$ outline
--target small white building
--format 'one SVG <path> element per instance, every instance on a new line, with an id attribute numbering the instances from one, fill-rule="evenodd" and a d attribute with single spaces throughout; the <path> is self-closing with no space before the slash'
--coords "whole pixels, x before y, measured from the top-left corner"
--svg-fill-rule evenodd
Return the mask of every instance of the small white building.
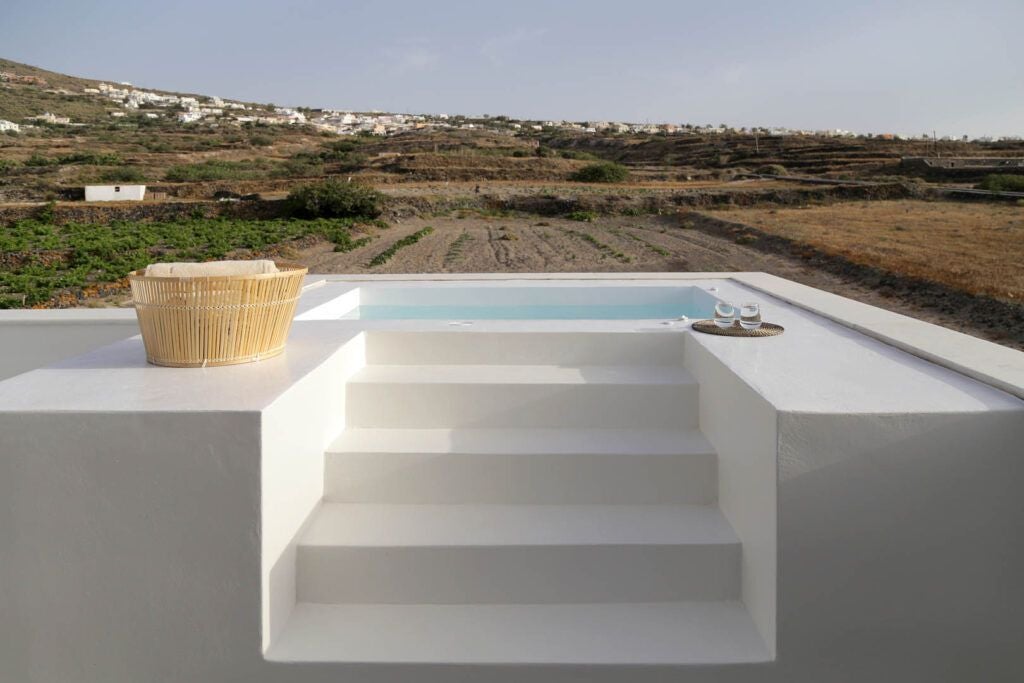
<path id="1" fill-rule="evenodd" d="M 306 122 L 306 118 L 304 114 L 293 108 L 276 108 L 275 113 L 279 116 L 282 123 L 295 124 L 301 124 Z"/>
<path id="2" fill-rule="evenodd" d="M 45 123 L 66 125 L 71 123 L 70 117 L 63 117 L 57 116 L 49 112 L 44 112 L 43 114 L 30 118 Z"/>
<path id="3" fill-rule="evenodd" d="M 146 185 L 89 185 L 85 187 L 85 201 L 140 201 L 144 200 L 146 189 Z"/>
<path id="4" fill-rule="evenodd" d="M 19 124 L 6 120 L 0 119 L 0 132 L 6 132 L 8 131 L 19 132 L 20 128 Z"/>

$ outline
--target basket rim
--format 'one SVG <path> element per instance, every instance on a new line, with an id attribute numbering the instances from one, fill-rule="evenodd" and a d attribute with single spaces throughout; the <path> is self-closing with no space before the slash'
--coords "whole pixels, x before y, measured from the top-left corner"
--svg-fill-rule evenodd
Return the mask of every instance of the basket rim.
<path id="1" fill-rule="evenodd" d="M 164 282 L 225 281 L 235 281 L 261 279 L 270 279 L 301 274 L 308 275 L 308 267 L 285 262 L 274 262 L 280 271 L 273 273 L 268 273 L 241 275 L 191 276 L 152 276 L 144 274 L 145 269 L 132 271 L 126 276 L 130 280 Z"/>

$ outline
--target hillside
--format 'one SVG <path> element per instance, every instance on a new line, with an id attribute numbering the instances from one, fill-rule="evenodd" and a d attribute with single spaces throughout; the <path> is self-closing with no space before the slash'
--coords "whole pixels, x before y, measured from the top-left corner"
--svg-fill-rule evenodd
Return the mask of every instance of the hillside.
<path id="1" fill-rule="evenodd" d="M 777 165 L 794 174 L 863 177 L 901 174 L 900 161 L 902 157 L 930 156 L 937 155 L 945 157 L 982 156 L 1004 157 L 1024 155 L 1024 142 L 1014 141 L 984 143 L 952 141 L 903 140 L 882 138 L 847 138 L 816 136 L 779 136 L 739 134 L 668 136 L 589 136 L 556 134 L 543 137 L 543 144 L 561 150 L 581 151 L 636 167 L 655 166 L 687 166 L 696 169 L 732 169 L 755 170 L 760 167 Z"/>
<path id="2" fill-rule="evenodd" d="M 108 118 L 108 106 L 97 98 L 82 97 L 81 91 L 86 88 L 95 88 L 99 82 L 57 73 L 0 58 L 0 73 L 41 80 L 35 83 L 0 82 L 0 118 L 18 123 L 24 123 L 26 118 L 38 115 L 48 111 L 58 116 L 70 117 L 73 121 L 94 122 Z M 65 94 L 61 90 L 76 93 Z"/>
<path id="3" fill-rule="evenodd" d="M 70 117 L 73 122 L 96 123 L 109 121 L 111 111 L 118 109 L 116 104 L 104 98 L 84 93 L 85 88 L 97 89 L 102 82 L 113 83 L 117 81 L 103 81 L 72 76 L 0 58 L 0 73 L 12 74 L 18 77 L 38 80 L 34 82 L 0 82 L 0 118 L 21 123 L 28 117 L 35 116 L 47 111 L 57 116 Z M 168 95 L 182 95 L 205 99 L 204 95 L 189 93 L 180 93 L 152 88 L 145 88 L 150 91 Z"/>
<path id="4" fill-rule="evenodd" d="M 101 83 L 0 59 L 0 73 L 10 73 L 26 82 L 0 82 L 0 118 L 20 124 L 45 112 L 72 119 L 73 126 L 43 124 L 0 139 L 0 201 L 37 201 L 50 197 L 74 198 L 74 189 L 95 182 L 169 183 L 168 195 L 189 198 L 210 198 L 215 190 L 280 193 L 292 183 L 333 174 L 357 175 L 372 183 L 507 181 L 548 183 L 568 180 L 572 173 L 587 164 L 607 159 L 628 166 L 632 183 L 675 183 L 711 180 L 727 181 L 742 173 L 763 172 L 891 182 L 915 173 L 899 164 L 905 156 L 1011 156 L 1024 154 L 1024 141 L 986 143 L 808 135 L 776 135 L 690 130 L 680 133 L 586 133 L 583 124 L 513 121 L 505 117 L 474 119 L 458 116 L 430 119 L 414 115 L 399 125 L 391 121 L 405 115 L 344 115 L 366 121 L 339 137 L 343 118 L 336 112 L 306 109 L 297 123 L 263 105 L 228 103 L 245 111 L 211 108 L 196 112 L 201 121 L 179 122 L 184 107 L 143 101 L 135 106 L 95 91 Z M 173 98 L 189 97 L 200 110 L 216 100 L 204 96 L 146 90 Z M 985 173 L 958 175 L 956 181 L 978 182 Z M 928 180 L 944 180 L 941 170 Z"/>
<path id="5" fill-rule="evenodd" d="M 13 61 L 0 57 L 0 72 L 12 73 L 21 76 L 25 76 L 44 80 L 49 88 L 62 88 L 72 90 L 80 90 L 87 87 L 96 87 L 100 81 L 68 75 Z"/>
<path id="6" fill-rule="evenodd" d="M 375 114 L 346 114 L 317 110 L 274 110 L 265 106 L 155 90 L 138 91 L 113 85 L 120 93 L 99 92 L 100 81 L 80 78 L 0 59 L 0 73 L 15 75 L 0 84 L 0 117 L 23 125 L 44 112 L 71 119 L 71 125 L 48 123 L 24 127 L 21 133 L 0 136 L 0 202 L 39 201 L 51 198 L 76 199 L 84 184 L 136 182 L 158 185 L 165 196 L 182 199 L 211 199 L 216 192 L 283 194 L 296 184 L 339 173 L 377 184 L 440 182 L 564 183 L 582 166 L 599 161 L 614 161 L 629 167 L 629 183 L 727 182 L 745 173 L 756 172 L 891 182 L 914 173 L 899 164 L 903 156 L 1008 156 L 1024 154 L 1024 142 L 979 143 L 792 135 L 774 135 L 690 130 L 677 134 L 624 132 L 586 133 L 581 124 L 516 121 L 503 117 L 479 119 Z M 983 171 L 977 178 L 961 175 L 956 181 L 980 181 Z M 195 114 L 196 120 L 184 121 L 183 116 Z"/>

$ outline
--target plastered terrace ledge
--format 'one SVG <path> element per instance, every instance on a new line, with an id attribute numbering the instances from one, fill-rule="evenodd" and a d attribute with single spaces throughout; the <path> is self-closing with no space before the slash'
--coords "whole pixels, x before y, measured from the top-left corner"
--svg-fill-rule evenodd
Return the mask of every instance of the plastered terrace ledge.
<path id="1" fill-rule="evenodd" d="M 777 298 L 805 309 L 921 358 L 956 371 L 1024 399 L 1024 364 L 1021 352 L 940 326 L 858 302 L 766 273 L 736 273 L 729 275 L 732 279 Z"/>

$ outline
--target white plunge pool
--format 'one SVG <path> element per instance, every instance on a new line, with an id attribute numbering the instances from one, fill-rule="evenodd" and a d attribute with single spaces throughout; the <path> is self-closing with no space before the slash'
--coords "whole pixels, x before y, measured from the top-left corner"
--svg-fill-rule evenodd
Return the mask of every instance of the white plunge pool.
<path id="1" fill-rule="evenodd" d="M 712 317 L 716 296 L 696 286 L 615 286 L 567 287 L 534 285 L 513 287 L 475 286 L 453 287 L 440 283 L 435 285 L 359 287 L 302 315 L 299 319 L 390 320 L 672 320 L 682 318 L 707 318 Z"/>

